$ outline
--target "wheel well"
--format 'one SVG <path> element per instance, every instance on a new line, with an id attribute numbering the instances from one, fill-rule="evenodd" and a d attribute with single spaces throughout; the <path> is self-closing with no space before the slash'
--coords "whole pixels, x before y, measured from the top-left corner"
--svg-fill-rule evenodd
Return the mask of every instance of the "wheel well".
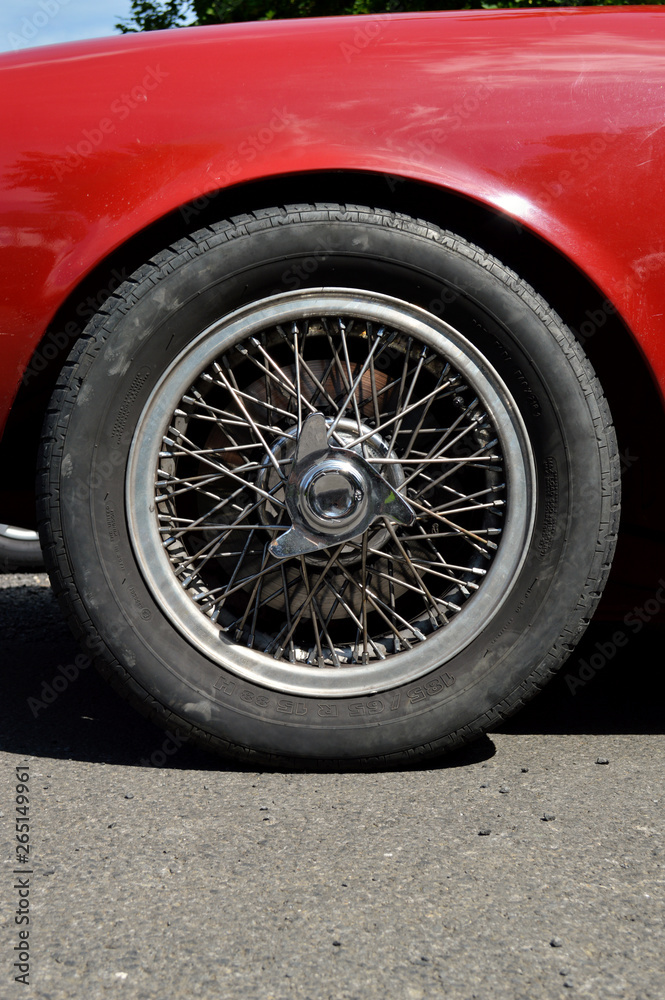
<path id="1" fill-rule="evenodd" d="M 499 258 L 529 282 L 552 306 L 583 343 L 609 399 L 617 429 L 624 473 L 624 533 L 646 534 L 657 521 L 655 505 L 662 494 L 661 474 L 648 457 L 658 453 L 665 425 L 661 401 L 647 365 L 634 339 L 599 291 L 570 261 L 515 221 L 465 197 L 432 186 L 382 174 L 323 172 L 305 175 L 289 175 L 232 188 L 187 204 L 133 237 L 86 277 L 58 311 L 37 349 L 10 416 L 0 450 L 0 462 L 14 470 L 12 491 L 0 493 L 0 520 L 32 526 L 34 472 L 43 417 L 60 368 L 95 307 L 100 305 L 122 278 L 179 237 L 220 219 L 278 205 L 316 202 L 366 204 L 426 219 L 463 237 Z M 55 355 L 46 362 L 42 352 L 46 343 L 55 345 L 47 353 Z"/>

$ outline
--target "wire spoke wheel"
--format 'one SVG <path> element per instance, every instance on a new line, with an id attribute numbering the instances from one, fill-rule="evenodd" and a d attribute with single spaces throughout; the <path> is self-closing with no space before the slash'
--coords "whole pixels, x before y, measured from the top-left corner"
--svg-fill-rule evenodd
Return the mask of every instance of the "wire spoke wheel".
<path id="1" fill-rule="evenodd" d="M 127 486 L 135 553 L 155 596 L 176 627 L 209 654 L 246 677 L 281 690 L 305 694 L 353 694 L 386 688 L 420 676 L 467 645 L 504 600 L 505 584 L 518 570 L 533 523 L 532 459 L 523 426 L 499 378 L 462 334 L 406 303 L 380 295 L 339 289 L 284 295 L 260 302 L 208 330 L 173 363 L 149 400 L 135 433 Z M 308 427 L 318 421 L 322 437 L 310 461 L 300 461 L 297 453 Z M 283 554 L 284 539 L 298 521 L 304 542 Z M 410 516 L 386 513 L 388 497 L 401 497 Z"/>
<path id="2" fill-rule="evenodd" d="M 76 345 L 53 396 L 45 433 L 40 507 L 45 554 L 55 587 L 103 674 L 141 711 L 168 728 L 220 753 L 270 763 L 406 760 L 462 744 L 497 724 L 543 686 L 574 648 L 599 599 L 614 551 L 619 507 L 619 462 L 609 409 L 590 364 L 560 318 L 518 275 L 464 239 L 398 213 L 328 203 L 268 209 L 206 227 L 159 252 L 109 297 Z"/>

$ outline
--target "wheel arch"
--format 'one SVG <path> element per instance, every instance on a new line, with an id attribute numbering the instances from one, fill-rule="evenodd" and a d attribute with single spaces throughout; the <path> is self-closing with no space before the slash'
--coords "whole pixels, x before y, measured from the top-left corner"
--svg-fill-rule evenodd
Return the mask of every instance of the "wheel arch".
<path id="1" fill-rule="evenodd" d="M 366 204 L 422 218 L 462 236 L 501 260 L 527 281 L 547 300 L 582 342 L 606 392 L 616 425 L 626 472 L 638 467 L 634 488 L 629 477 L 624 476 L 625 525 L 636 524 L 647 532 L 652 521 L 644 508 L 645 480 L 657 475 L 654 462 L 639 462 L 640 455 L 656 454 L 665 429 L 665 416 L 653 374 L 634 336 L 596 285 L 558 250 L 507 215 L 453 191 L 400 177 L 358 172 L 322 172 L 284 175 L 229 188 L 189 202 L 130 238 L 98 264 L 67 297 L 45 331 L 17 395 L 0 448 L 0 460 L 14 468 L 14 488 L 0 493 L 0 519 L 32 526 L 34 472 L 42 421 L 62 364 L 88 320 L 94 302 L 101 303 L 121 277 L 182 236 L 217 220 L 287 203 L 316 202 Z M 637 418 L 630 399 L 640 398 L 640 415 L 647 411 L 650 419 Z M 650 495 L 663 496 L 658 483 Z M 624 390 L 627 384 L 631 387 L 629 400 Z M 46 358 L 43 348 L 53 344 Z"/>

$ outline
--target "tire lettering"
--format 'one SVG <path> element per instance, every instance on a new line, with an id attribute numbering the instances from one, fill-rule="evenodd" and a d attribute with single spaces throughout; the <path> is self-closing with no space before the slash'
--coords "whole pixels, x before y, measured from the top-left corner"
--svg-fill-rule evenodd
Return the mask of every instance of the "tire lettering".
<path id="1" fill-rule="evenodd" d="M 352 717 L 380 714 L 384 710 L 384 706 L 381 700 L 375 699 L 370 701 L 354 703 L 348 706 L 348 714 Z"/>
<path id="2" fill-rule="evenodd" d="M 240 698 L 243 702 L 255 705 L 261 708 L 265 708 L 269 706 L 270 699 L 266 695 L 257 694 L 250 689 L 246 688 L 241 690 L 240 694 Z"/>
<path id="3" fill-rule="evenodd" d="M 531 593 L 538 582 L 538 577 L 531 584 L 516 607 L 514 609 L 511 616 L 494 639 L 489 644 L 490 648 L 499 640 L 503 634 L 511 628 L 517 616 L 521 611 L 526 603 Z"/>
<path id="4" fill-rule="evenodd" d="M 551 550 L 556 529 L 559 506 L 559 487 L 556 460 L 551 456 L 544 461 L 544 511 L 542 535 L 538 549 L 538 555 L 542 558 Z"/>
<path id="5" fill-rule="evenodd" d="M 532 389 L 526 377 L 521 369 L 515 368 L 512 373 L 519 383 L 530 406 L 534 416 L 539 417 L 542 413 L 536 394 Z"/>
<path id="6" fill-rule="evenodd" d="M 299 716 L 303 716 L 307 714 L 307 708 L 305 704 L 299 701 L 297 702 L 287 699 L 281 699 L 277 702 L 276 707 L 277 711 L 286 714 Z"/>
<path id="7" fill-rule="evenodd" d="M 446 673 L 437 675 L 431 678 L 425 683 L 409 690 L 406 693 L 411 704 L 416 704 L 420 702 L 425 701 L 454 684 L 456 680 L 454 676 L 446 672 Z"/>
<path id="8" fill-rule="evenodd" d="M 137 372 L 123 401 L 117 413 L 116 419 L 111 432 L 111 436 L 119 446 L 123 441 L 123 435 L 130 411 L 132 405 L 136 399 L 149 376 L 152 370 L 149 367 L 145 366 Z"/>
<path id="9" fill-rule="evenodd" d="M 331 704 L 318 704 L 318 717 L 338 717 L 338 704 Z"/>
<path id="10" fill-rule="evenodd" d="M 214 686 L 215 689 L 220 691 L 229 696 L 231 696 L 235 689 L 236 685 L 234 681 L 227 680 L 224 678 L 220 677 L 216 682 Z"/>

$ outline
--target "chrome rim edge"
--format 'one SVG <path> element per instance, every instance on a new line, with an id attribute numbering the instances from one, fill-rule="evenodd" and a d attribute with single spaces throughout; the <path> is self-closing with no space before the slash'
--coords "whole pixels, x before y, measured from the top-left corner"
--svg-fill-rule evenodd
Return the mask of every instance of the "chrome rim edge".
<path id="1" fill-rule="evenodd" d="M 472 343 L 459 331 L 416 306 L 388 296 L 345 288 L 319 288 L 276 295 L 244 307 L 216 322 L 196 337 L 162 375 L 141 413 L 131 446 L 125 487 L 130 536 L 136 560 L 152 596 L 172 625 L 210 660 L 239 677 L 282 693 L 321 698 L 353 697 L 380 692 L 413 681 L 448 662 L 473 641 L 500 609 L 523 564 L 535 521 L 534 461 L 524 423 L 502 379 Z M 396 332 L 403 341 L 420 345 L 438 359 L 440 368 L 448 364 L 480 401 L 498 441 L 507 499 L 499 541 L 481 583 L 450 619 L 407 648 L 390 651 L 381 659 L 377 634 L 370 638 L 377 652 L 369 651 L 367 633 L 364 639 L 363 661 L 328 666 L 319 654 L 318 663 L 293 662 L 234 641 L 222 625 L 203 612 L 175 574 L 178 567 L 165 549 L 163 519 L 155 489 L 165 439 L 173 441 L 174 416 L 184 397 L 211 364 L 240 345 L 284 325 L 318 321 L 326 317 L 355 321 Z M 266 439 L 265 466 L 288 467 L 287 445 L 274 443 L 277 427 L 271 445 Z M 347 404 L 341 416 L 355 415 L 357 426 L 364 427 L 352 383 L 357 373 L 348 363 Z M 399 545 L 400 530 L 386 524 L 378 550 L 384 559 L 382 545 Z M 405 462 L 390 452 L 369 458 L 381 469 Z M 302 424 L 301 399 L 290 418 L 299 435 Z M 368 543 L 360 540 L 357 563 L 366 566 Z M 406 374 L 411 358 L 410 345 L 398 360 Z M 276 536 L 277 530 L 269 520 L 262 527 L 268 540 Z M 263 490 L 275 510 L 278 491 Z M 239 391 L 237 419 L 248 404 Z M 336 648 L 333 640 L 322 649 L 330 660 Z M 394 617 L 392 647 L 401 645 Z M 399 585 L 414 589 L 405 571 Z M 384 428 L 386 439 L 397 418 L 393 416 Z M 428 513 L 420 503 L 422 519 L 443 515 Z M 312 575 L 321 573 L 321 562 L 311 568 Z M 381 609 L 377 603 L 371 613 L 376 620 Z M 446 600 L 434 597 L 435 610 Z M 263 441 L 265 433 L 257 426 L 257 433 Z M 252 487 L 259 500 L 261 487 Z M 332 545 L 321 558 L 335 552 Z M 253 615 L 262 607 L 259 599 Z M 329 416 L 329 428 L 336 422 Z M 417 631 L 417 619 L 410 623 Z M 362 340 L 356 335 L 355 348 Z"/>

